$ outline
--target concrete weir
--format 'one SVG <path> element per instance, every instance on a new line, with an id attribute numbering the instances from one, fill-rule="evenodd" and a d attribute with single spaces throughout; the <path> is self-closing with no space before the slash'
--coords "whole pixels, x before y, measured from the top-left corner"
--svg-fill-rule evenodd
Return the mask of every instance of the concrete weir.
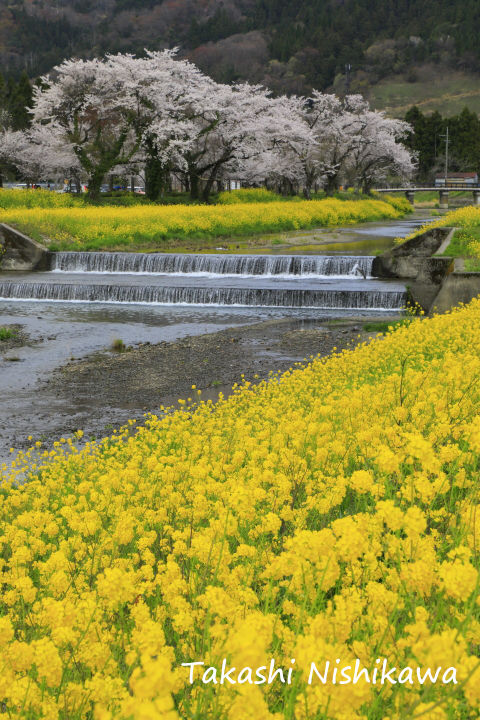
<path id="1" fill-rule="evenodd" d="M 399 312 L 405 306 L 406 294 L 404 283 L 373 279 L 370 272 L 373 256 L 240 255 L 148 253 L 70 252 L 63 253 L 47 252 L 37 244 L 8 227 L 3 227 L 6 248 L 4 269 L 11 272 L 0 273 L 0 299 L 19 301 L 117 303 L 165 305 L 264 307 L 270 308 Z"/>
<path id="2" fill-rule="evenodd" d="M 209 304 L 253 306 L 399 310 L 405 302 L 405 284 L 412 302 L 419 304 L 427 312 L 444 312 L 461 303 L 465 303 L 480 294 L 480 273 L 464 272 L 462 261 L 441 255 L 447 250 L 455 228 L 432 228 L 377 257 L 281 256 L 253 256 L 185 255 L 106 253 L 52 253 L 34 240 L 5 224 L 0 224 L 0 267 L 2 271 L 14 271 L 16 283 L 0 277 L 1 296 L 5 298 L 110 302 L 185 304 Z M 22 278 L 17 274 L 33 272 L 32 276 Z M 96 275 L 95 282 L 87 279 Z"/>
<path id="3" fill-rule="evenodd" d="M 403 243 L 397 247 L 374 259 L 371 272 L 373 277 L 381 278 L 400 279 L 406 281 L 411 301 L 420 305 L 426 313 L 446 312 L 460 303 L 466 303 L 480 295 L 480 273 L 463 272 L 460 263 L 451 257 L 439 255 L 446 251 L 456 228 L 433 228 Z"/>

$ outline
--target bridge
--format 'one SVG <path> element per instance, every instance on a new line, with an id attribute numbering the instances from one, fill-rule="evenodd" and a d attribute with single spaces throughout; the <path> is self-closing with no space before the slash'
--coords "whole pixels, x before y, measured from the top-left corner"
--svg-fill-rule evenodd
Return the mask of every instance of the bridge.
<path id="1" fill-rule="evenodd" d="M 473 196 L 473 205 L 480 205 L 480 184 L 472 185 L 466 185 L 462 183 L 447 183 L 447 185 L 432 187 L 414 187 L 392 188 L 380 188 L 375 190 L 375 192 L 392 194 L 393 193 L 404 193 L 409 202 L 414 203 L 415 193 L 429 191 L 434 191 L 439 193 L 439 208 L 447 209 L 449 205 L 449 192 L 453 191 L 457 191 L 471 192 Z"/>

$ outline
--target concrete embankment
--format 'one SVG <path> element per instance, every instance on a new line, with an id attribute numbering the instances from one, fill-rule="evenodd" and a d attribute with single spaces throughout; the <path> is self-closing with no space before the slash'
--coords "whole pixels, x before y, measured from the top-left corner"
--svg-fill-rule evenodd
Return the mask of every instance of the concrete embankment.
<path id="1" fill-rule="evenodd" d="M 466 303 L 480 294 L 480 273 L 463 272 L 463 261 L 442 255 L 446 251 L 456 228 L 433 228 L 405 242 L 388 252 L 375 258 L 372 267 L 372 276 L 380 278 L 394 278 L 404 280 L 407 284 L 411 301 L 418 304 L 427 312 L 446 312 L 460 303 Z"/>
<path id="2" fill-rule="evenodd" d="M 50 262 L 49 258 L 50 252 L 39 243 L 6 224 L 0 223 L 0 266 L 2 270 L 27 272 L 37 270 L 44 270 L 49 269 Z"/>
<path id="3" fill-rule="evenodd" d="M 432 310 L 441 313 L 445 312 L 461 303 L 467 303 L 475 297 L 480 296 L 480 273 L 476 272 L 459 272 L 455 271 L 446 277 L 439 291 L 432 304 Z"/>

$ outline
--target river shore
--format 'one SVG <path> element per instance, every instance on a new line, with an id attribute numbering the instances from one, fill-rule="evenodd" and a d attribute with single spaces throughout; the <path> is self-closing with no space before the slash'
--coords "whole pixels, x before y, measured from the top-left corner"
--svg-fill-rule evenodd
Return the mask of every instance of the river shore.
<path id="1" fill-rule="evenodd" d="M 373 320 L 388 320 L 391 312 L 381 308 L 362 311 L 340 307 L 332 309 L 216 306 L 79 302 L 2 299 L 0 303 L 0 325 L 18 324 L 23 344 L 0 347 L 0 464 L 39 439 L 48 448 L 53 442 L 82 429 L 88 438 L 102 438 L 131 419 L 141 421 L 146 412 L 158 413 L 161 406 L 178 406 L 178 400 L 194 396 L 193 385 L 202 391 L 201 399 L 216 401 L 220 392 L 227 396 L 233 384 L 246 380 L 255 382 L 269 377 L 270 373 L 281 372 L 318 354 L 324 356 L 367 339 L 373 335 L 363 331 L 363 325 Z M 375 255 L 392 246 L 395 237 L 407 234 L 429 218 L 426 212 L 415 213 L 406 220 L 288 233 L 280 237 L 260 240 L 258 249 L 268 246 L 272 255 Z M 114 276 L 84 273 L 83 282 L 111 282 Z M 115 354 L 110 348 L 117 339 L 130 349 Z M 140 275 L 132 275 L 128 281 L 135 284 L 144 282 Z M 63 274 L 52 274 L 51 281 L 62 282 Z M 363 280 L 350 279 L 347 284 L 350 289 Z M 234 247 L 234 254 L 243 254 L 247 247 Z M 228 249 L 218 246 L 215 252 L 228 254 Z M 16 273 L 10 273 L 5 279 L 13 282 Z M 335 280 L 328 287 L 342 286 Z M 365 287 L 375 287 L 370 279 Z M 36 274 L 29 280 L 36 281 L 40 276 Z"/>
<path id="2" fill-rule="evenodd" d="M 81 428 L 87 438 L 102 438 L 131 419 L 142 420 L 145 413 L 159 413 L 161 406 L 178 406 L 178 400 L 196 396 L 192 385 L 202 392 L 201 399 L 217 401 L 219 394 L 228 395 L 233 385 L 244 379 L 254 383 L 269 377 L 270 373 L 282 372 L 317 355 L 327 355 L 375 337 L 377 333 L 364 331 L 365 315 L 346 319 L 274 319 L 156 344 L 144 343 L 120 353 L 111 350 L 93 353 L 84 358 L 70 361 L 36 383 L 34 392 L 19 392 L 8 419 L 0 425 L 0 463 L 9 457 L 9 448 L 25 449 L 33 443 L 28 437 L 42 441 L 46 447 Z M 399 320 L 397 316 L 382 316 L 382 320 Z"/>

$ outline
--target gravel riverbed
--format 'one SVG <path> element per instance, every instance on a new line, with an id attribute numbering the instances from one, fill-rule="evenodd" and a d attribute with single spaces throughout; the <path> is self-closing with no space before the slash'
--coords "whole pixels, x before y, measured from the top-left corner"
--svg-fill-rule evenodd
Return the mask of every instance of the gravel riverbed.
<path id="1" fill-rule="evenodd" d="M 36 381 L 34 387 L 20 390 L 4 415 L 0 408 L 0 463 L 11 458 L 10 447 L 16 451 L 27 448 L 37 439 L 46 447 L 82 428 L 86 438 L 102 438 L 131 419 L 141 422 L 146 413 L 158 413 L 161 406 L 177 406 L 179 400 L 193 397 L 192 384 L 202 391 L 201 399 L 217 401 L 220 392 L 227 397 L 233 385 L 244 379 L 255 382 L 268 378 L 270 373 L 286 371 L 296 363 L 308 361 L 311 356 L 326 355 L 374 337 L 376 333 L 363 332 L 366 317 L 326 320 L 279 318 L 153 344 L 141 343 L 119 353 L 108 350 L 92 353 L 83 358 L 69 361 Z M 28 336 L 18 327 L 17 344 L 31 344 Z M 0 348 L 0 355 L 6 359 L 6 345 Z M 50 342 L 45 337 L 42 344 Z"/>
<path id="2" fill-rule="evenodd" d="M 202 391 L 202 399 L 218 399 L 219 392 L 227 396 L 234 384 L 240 382 L 242 377 L 254 383 L 267 378 L 271 372 L 286 371 L 295 363 L 302 363 L 317 355 L 326 355 L 374 337 L 377 333 L 366 333 L 362 329 L 365 318 L 325 321 L 277 319 L 254 324 L 152 345 L 147 343 L 120 353 L 99 352 L 80 360 L 72 361 L 55 371 L 43 385 L 43 392 L 52 393 L 58 398 L 68 398 L 74 412 L 64 428 L 66 418 L 60 419 L 49 431 L 45 440 L 53 439 L 69 430 L 83 429 L 87 437 L 101 437 L 130 419 L 141 420 L 146 412 L 158 413 L 160 406 L 175 406 L 179 400 L 193 396 L 192 385 Z"/>

